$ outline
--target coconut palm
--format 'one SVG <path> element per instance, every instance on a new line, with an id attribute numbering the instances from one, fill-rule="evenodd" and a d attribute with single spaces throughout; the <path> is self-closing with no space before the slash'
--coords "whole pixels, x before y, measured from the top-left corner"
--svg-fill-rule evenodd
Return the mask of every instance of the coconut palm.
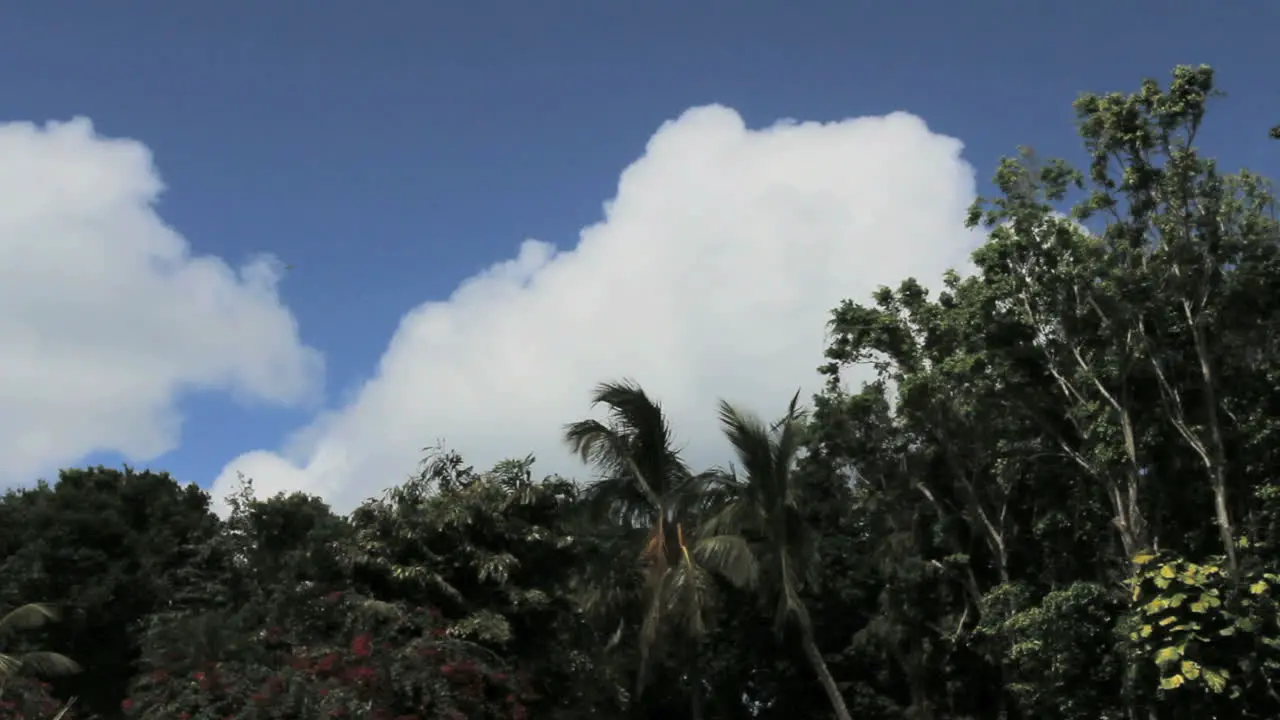
<path id="1" fill-rule="evenodd" d="M 604 524 L 605 541 L 612 551 L 639 558 L 630 568 L 639 583 L 618 579 L 596 578 L 587 601 L 598 611 L 616 611 L 639 599 L 639 636 L 640 670 L 637 687 L 644 689 L 652 660 L 663 648 L 665 639 L 673 633 L 685 640 L 696 640 L 704 634 L 712 598 L 711 578 L 696 560 L 721 544 L 740 541 L 736 538 L 691 538 L 692 511 L 698 504 L 705 477 L 692 473 L 674 446 L 671 429 L 662 408 L 632 381 L 599 384 L 592 396 L 593 404 L 607 407 L 606 421 L 588 419 L 565 426 L 565 439 L 571 449 L 598 472 L 598 478 L 584 489 L 582 506 L 593 525 Z M 700 708 L 700 683 L 693 681 L 695 715 Z"/>
<path id="2" fill-rule="evenodd" d="M 10 654 L 0 653 L 0 682 L 21 670 L 29 670 L 39 675 L 51 676 L 71 674 L 79 671 L 79 665 L 66 656 L 53 652 L 37 651 L 19 654 Z M 9 632 L 39 628 L 47 623 L 58 619 L 57 608 L 41 603 L 32 603 L 17 607 L 0 618 L 0 639 Z"/>
<path id="3" fill-rule="evenodd" d="M 705 552 L 698 558 L 704 567 L 720 573 L 736 584 L 756 588 L 773 607 L 776 631 L 781 635 L 788 626 L 797 631 L 803 650 L 840 720 L 851 718 L 839 690 L 816 643 L 811 618 L 799 592 L 812 581 L 816 568 L 813 538 L 800 513 L 795 462 L 800 446 L 800 416 L 797 392 L 782 419 L 772 426 L 722 401 L 719 414 L 722 427 L 735 452 L 738 470 L 725 473 L 708 489 L 707 503 L 716 510 L 701 527 L 700 534 L 707 538 L 740 537 L 742 542 L 717 541 L 713 552 Z"/>

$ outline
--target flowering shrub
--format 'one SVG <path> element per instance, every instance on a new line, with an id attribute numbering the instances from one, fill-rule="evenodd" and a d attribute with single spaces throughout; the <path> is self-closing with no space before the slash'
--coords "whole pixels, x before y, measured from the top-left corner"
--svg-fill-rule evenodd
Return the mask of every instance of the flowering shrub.
<path id="1" fill-rule="evenodd" d="M 50 694 L 51 684 L 26 675 L 14 675 L 0 680 L 0 720 L 48 720 L 54 718 L 63 709 L 63 704 Z M 70 711 L 61 716 L 61 720 L 70 720 L 73 716 Z"/>
<path id="2" fill-rule="evenodd" d="M 375 720 L 523 720 L 529 693 L 492 658 L 472 644 L 448 637 L 431 611 L 415 610 L 377 628 L 355 628 L 335 642 L 300 641 L 278 626 L 254 634 L 254 640 L 223 656 L 189 663 L 169 652 L 170 667 L 156 667 L 136 681 L 123 707 L 128 717 L 137 720 L 187 720 L 213 718 L 228 720 L 295 720 L 299 718 L 369 718 Z M 342 600 L 330 595 L 331 613 L 344 614 Z"/>

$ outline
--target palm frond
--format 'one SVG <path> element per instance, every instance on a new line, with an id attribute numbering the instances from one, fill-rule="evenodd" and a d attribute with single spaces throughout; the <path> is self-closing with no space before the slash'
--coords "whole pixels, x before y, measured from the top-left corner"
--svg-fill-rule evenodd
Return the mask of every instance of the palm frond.
<path id="1" fill-rule="evenodd" d="M 629 379 L 616 382 L 608 382 L 598 385 L 593 395 L 593 405 L 606 405 L 609 409 L 609 416 L 614 425 L 624 430 L 624 434 L 632 436 L 645 449 L 653 451 L 670 448 L 672 443 L 671 430 L 660 404 L 650 398 L 640 385 Z"/>
<path id="2" fill-rule="evenodd" d="M 676 626 L 689 638 L 699 638 L 707 633 L 707 615 L 712 606 L 714 599 L 713 593 L 714 589 L 710 574 L 703 568 L 691 560 L 674 565 L 668 572 L 663 587 L 663 611 L 677 620 Z"/>
<path id="3" fill-rule="evenodd" d="M 748 484 L 752 489 L 763 494 L 762 501 L 769 505 L 780 500 L 779 489 L 780 480 L 777 476 L 777 456 L 774 435 L 766 424 L 757 415 L 739 410 L 727 402 L 721 400 L 719 415 L 723 431 L 733 448 L 742 471 L 749 480 Z"/>
<path id="4" fill-rule="evenodd" d="M 800 424 L 801 416 L 798 408 L 799 390 L 791 400 L 784 415 L 774 426 L 774 477 L 787 479 L 778 489 L 786 506 L 794 508 L 797 504 L 795 484 L 790 481 L 791 472 L 800 448 L 802 437 Z"/>
<path id="5" fill-rule="evenodd" d="M 734 492 L 723 480 L 724 471 L 716 469 L 706 471 L 691 475 L 673 490 L 668 499 L 668 508 L 674 518 L 689 518 L 704 517 L 718 510 Z"/>
<path id="6" fill-rule="evenodd" d="M 653 475 L 645 472 L 635 454 L 643 451 L 636 448 L 633 440 L 618 431 L 592 419 L 566 425 L 565 439 L 571 450 L 585 462 L 595 467 L 601 476 L 594 484 L 595 494 L 609 498 L 616 503 L 623 501 L 631 487 L 639 491 L 640 498 L 654 508 L 661 508 L 663 504 L 659 491 L 655 488 Z M 658 461 L 648 460 L 645 465 L 659 465 Z"/>
<path id="7" fill-rule="evenodd" d="M 766 520 L 761 503 L 753 502 L 749 495 L 740 490 L 732 493 L 726 492 L 715 506 L 708 507 L 700 528 L 700 534 L 706 536 L 723 535 L 727 534 L 756 535 L 762 534 Z"/>
<path id="8" fill-rule="evenodd" d="M 606 476 L 620 477 L 627 476 L 642 485 L 651 501 L 660 501 L 691 475 L 673 445 L 671 428 L 659 403 L 650 398 L 640 386 L 631 380 L 598 384 L 592 395 L 592 406 L 607 406 L 607 423 L 589 419 L 566 425 L 564 437 L 571 450 Z"/>
<path id="9" fill-rule="evenodd" d="M 649 524 L 644 516 L 649 507 L 644 498 L 628 479 L 610 476 L 598 478 L 585 484 L 572 510 L 570 520 L 582 526 L 583 532 L 596 528 L 603 523 L 611 523 L 628 526 L 639 524 Z"/>
<path id="10" fill-rule="evenodd" d="M 613 430 L 597 420 L 589 419 L 567 424 L 564 429 L 564 439 L 571 451 L 587 464 L 596 465 L 612 459 L 611 454 L 602 453 L 602 447 L 606 447 L 606 443 L 610 436 L 614 434 Z"/>
<path id="11" fill-rule="evenodd" d="M 11 631 L 20 631 L 39 628 L 49 622 L 57 621 L 61 615 L 54 605 L 43 603 L 30 603 L 12 609 L 0 619 L 0 634 Z"/>
<path id="12" fill-rule="evenodd" d="M 737 588 L 755 588 L 759 580 L 759 565 L 750 544 L 743 536 L 735 534 L 722 534 L 699 538 L 696 542 L 693 549 L 693 558 L 701 566 L 722 576 Z"/>
<path id="13" fill-rule="evenodd" d="M 72 659 L 59 653 L 43 651 L 38 651 L 16 655 L 17 667 L 43 677 L 57 677 L 74 674 L 81 672 L 81 667 Z"/>

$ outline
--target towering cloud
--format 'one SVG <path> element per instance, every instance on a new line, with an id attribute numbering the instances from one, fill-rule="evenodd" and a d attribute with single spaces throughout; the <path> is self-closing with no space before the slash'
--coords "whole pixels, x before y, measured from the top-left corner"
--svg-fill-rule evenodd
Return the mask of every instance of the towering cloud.
<path id="1" fill-rule="evenodd" d="M 715 464 L 727 460 L 715 423 L 715 401 L 722 397 L 772 415 L 799 389 L 816 390 L 828 313 L 842 298 L 864 298 L 877 287 L 913 274 L 930 283 L 947 268 L 963 265 L 977 238 L 962 227 L 964 211 L 974 196 L 974 179 L 957 140 L 932 133 L 919 118 L 902 113 L 830 123 L 783 123 L 754 131 L 731 109 L 712 105 L 691 110 L 656 131 L 642 157 L 625 169 L 599 223 L 584 229 L 573 248 L 560 252 L 545 242 L 526 240 L 511 258 L 460 284 L 448 300 L 426 303 L 406 313 L 373 375 L 348 404 L 324 415 L 280 452 L 253 451 L 230 462 L 215 484 L 214 494 L 224 496 L 240 471 L 254 479 L 261 493 L 295 488 L 323 495 L 342 511 L 404 478 L 415 466 L 421 448 L 442 438 L 478 466 L 533 451 L 543 472 L 582 473 L 560 443 L 561 425 L 586 415 L 588 394 L 598 380 L 635 378 L 666 405 L 694 464 Z"/>

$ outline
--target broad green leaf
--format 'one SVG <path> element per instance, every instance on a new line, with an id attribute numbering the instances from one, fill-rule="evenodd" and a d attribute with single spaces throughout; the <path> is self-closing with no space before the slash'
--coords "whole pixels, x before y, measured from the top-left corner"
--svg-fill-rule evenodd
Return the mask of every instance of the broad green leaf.
<path id="1" fill-rule="evenodd" d="M 1160 667 L 1164 667 L 1178 661 L 1184 654 L 1185 648 L 1181 646 L 1167 646 L 1157 650 L 1153 658 L 1155 663 Z"/>
<path id="2" fill-rule="evenodd" d="M 1225 689 L 1229 678 L 1227 671 L 1223 670 L 1220 671 L 1207 668 L 1202 669 L 1204 681 L 1213 692 L 1220 693 Z"/>
<path id="3" fill-rule="evenodd" d="M 1182 686 L 1185 682 L 1185 679 L 1182 675 L 1176 674 L 1175 675 L 1161 678 L 1160 683 L 1160 688 L 1164 690 L 1172 690 Z"/>

